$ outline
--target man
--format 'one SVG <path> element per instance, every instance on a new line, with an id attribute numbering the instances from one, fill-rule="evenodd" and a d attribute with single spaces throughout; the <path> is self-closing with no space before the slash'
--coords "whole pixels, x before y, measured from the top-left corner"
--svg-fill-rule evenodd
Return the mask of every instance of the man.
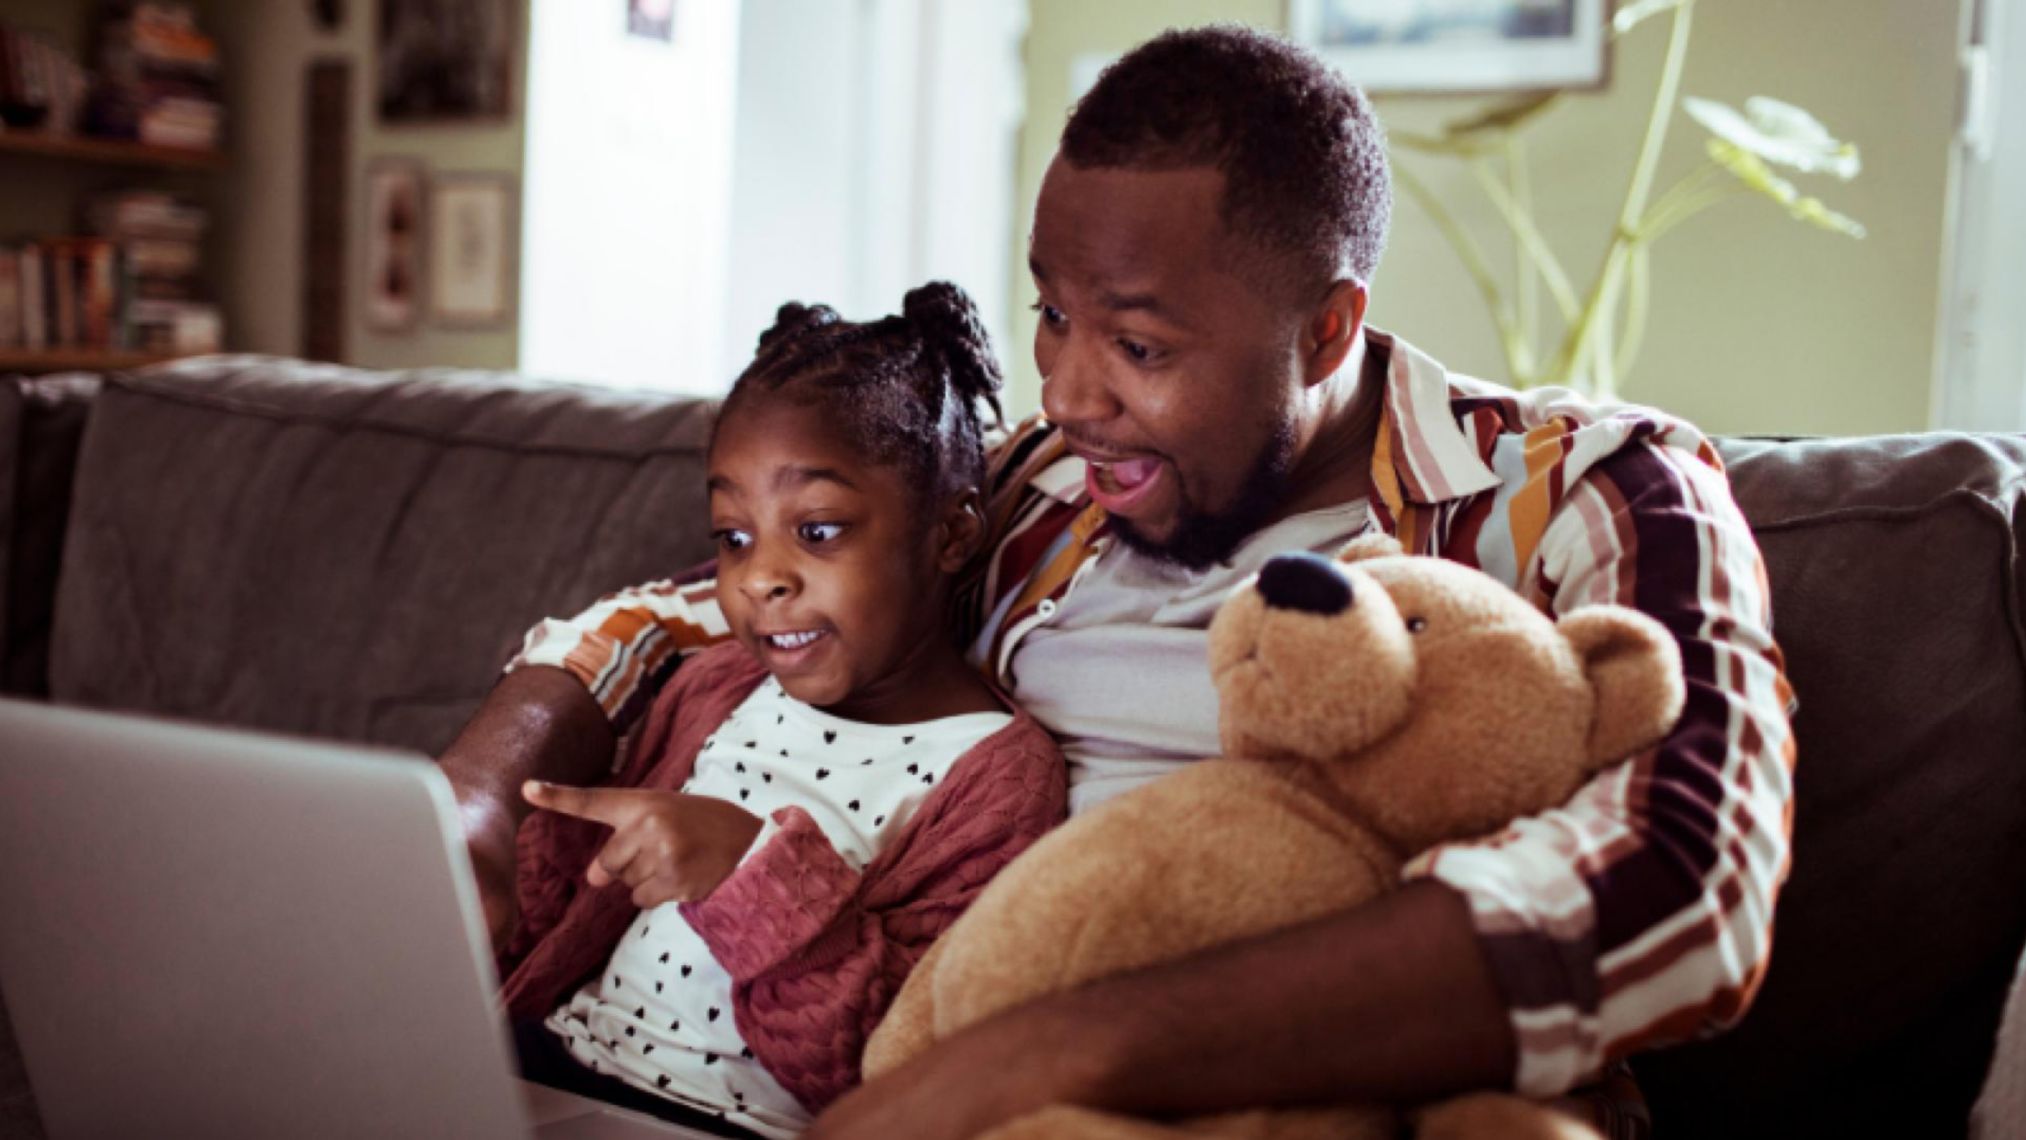
<path id="1" fill-rule="evenodd" d="M 1786 869 L 1792 746 L 1761 561 L 1707 444 L 1688 427 L 1642 409 L 1600 409 L 1455 378 L 1410 346 L 1363 323 L 1391 207 L 1383 136 L 1363 98 L 1309 53 L 1250 30 L 1215 28 L 1163 35 L 1117 62 L 1075 109 L 1040 193 L 1031 238 L 1045 422 L 1026 426 L 994 454 L 989 525 L 997 542 L 969 597 L 973 662 L 991 670 L 1065 745 L 1077 811 L 1218 748 L 1203 632 L 1218 600 L 1274 552 L 1331 549 L 1371 527 L 1396 533 L 1409 549 L 1480 565 L 1550 613 L 1605 600 L 1635 606 L 1664 623 L 1681 643 L 1690 696 L 1680 724 L 1665 743 L 1595 778 L 1568 805 L 1485 841 L 1418 858 L 1404 887 L 1371 905 L 1265 938 L 1086 987 L 1002 1014 L 842 1101 L 817 1127 L 821 1136 L 964 1136 L 1053 1100 L 1173 1117 L 1253 1105 L 1370 1099 L 1407 1103 L 1480 1087 L 1552 1097 L 1590 1080 L 1631 1050 L 1722 1028 L 1742 1015 L 1768 960 L 1773 900 Z M 665 583 L 615 595 L 572 622 L 546 622 L 444 761 L 465 804 L 474 854 L 494 898 L 509 879 L 519 780 L 593 781 L 610 761 L 614 738 L 683 649 L 723 633 L 707 583 L 683 591 Z"/>

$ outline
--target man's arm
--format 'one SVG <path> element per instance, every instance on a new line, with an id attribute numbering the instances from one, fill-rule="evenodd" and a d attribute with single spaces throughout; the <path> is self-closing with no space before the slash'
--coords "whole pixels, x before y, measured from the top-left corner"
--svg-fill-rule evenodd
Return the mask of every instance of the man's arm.
<path id="1" fill-rule="evenodd" d="M 902 1135 L 929 1138 L 967 1136 L 1046 1104 L 1062 1102 L 1145 1115 L 1195 1115 L 1274 1104 L 1335 1103 L 1355 1100 L 1416 1101 L 1510 1082 L 1515 1046 L 1505 1006 L 1487 967 L 1465 901 L 1442 884 L 1420 881 L 1353 911 L 1044 998 L 968 1029 L 895 1073 L 840 1101 L 808 1136 L 815 1140 Z"/>
<path id="2" fill-rule="evenodd" d="M 494 947 L 503 947 L 517 920 L 514 890 L 515 836 L 529 809 L 518 789 L 529 779 L 570 786 L 600 783 L 611 770 L 618 738 L 645 707 L 676 657 L 722 640 L 729 633 L 715 602 L 715 583 L 707 580 L 679 586 L 669 582 L 651 583 L 606 596 L 572 619 L 544 621 L 532 630 L 506 673 L 439 761 L 456 794 Z"/>
<path id="3" fill-rule="evenodd" d="M 521 820 L 531 810 L 518 790 L 529 779 L 573 786 L 596 782 L 610 769 L 617 739 L 609 719 L 578 678 L 558 668 L 529 666 L 504 676 L 438 762 L 455 791 L 494 947 L 503 946 L 516 921 L 514 901 L 515 840 Z"/>

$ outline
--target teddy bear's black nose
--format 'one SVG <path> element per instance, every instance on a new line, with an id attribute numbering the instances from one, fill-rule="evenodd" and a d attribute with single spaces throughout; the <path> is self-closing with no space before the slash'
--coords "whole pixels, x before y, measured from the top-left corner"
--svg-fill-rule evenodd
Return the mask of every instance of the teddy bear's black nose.
<path id="1" fill-rule="evenodd" d="M 1266 563 L 1258 576 L 1257 587 L 1266 604 L 1272 608 L 1326 615 L 1339 614 L 1353 605 L 1353 593 L 1350 581 L 1333 562 L 1315 554 L 1303 552 L 1275 556 Z"/>

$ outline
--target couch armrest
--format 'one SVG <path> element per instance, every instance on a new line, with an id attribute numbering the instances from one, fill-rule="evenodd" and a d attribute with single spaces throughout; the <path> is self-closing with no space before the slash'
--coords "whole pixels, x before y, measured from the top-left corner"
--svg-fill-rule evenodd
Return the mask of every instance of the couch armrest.
<path id="1" fill-rule="evenodd" d="M 69 512 L 75 464 L 88 414 L 99 387 L 98 378 L 82 374 L 31 378 L 15 376 L 0 378 L 0 694 L 39 697 L 48 695 L 48 657 L 59 564 Z"/>

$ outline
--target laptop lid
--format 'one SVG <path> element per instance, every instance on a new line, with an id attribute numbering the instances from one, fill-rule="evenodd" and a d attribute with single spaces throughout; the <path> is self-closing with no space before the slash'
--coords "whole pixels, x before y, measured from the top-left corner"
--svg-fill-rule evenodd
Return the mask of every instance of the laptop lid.
<path id="1" fill-rule="evenodd" d="M 522 1137 L 528 1135 L 494 998 L 497 986 L 451 791 L 437 767 L 418 756 L 0 701 L 0 980 L 46 1125 L 52 1136 Z"/>

